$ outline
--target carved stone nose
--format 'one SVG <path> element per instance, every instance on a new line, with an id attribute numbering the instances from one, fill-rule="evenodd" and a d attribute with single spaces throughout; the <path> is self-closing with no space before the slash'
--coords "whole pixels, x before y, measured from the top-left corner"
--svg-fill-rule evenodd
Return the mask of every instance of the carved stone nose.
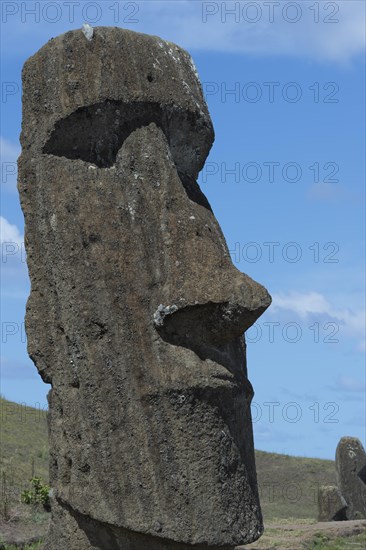
<path id="1" fill-rule="evenodd" d="M 242 279 L 239 288 L 239 292 L 228 294 L 227 299 L 220 302 L 211 302 L 193 305 L 188 305 L 181 308 L 171 306 L 166 308 L 162 306 L 155 317 L 156 328 L 165 340 L 171 343 L 195 349 L 199 349 L 202 344 L 212 346 L 221 346 L 228 343 L 243 334 L 271 304 L 271 298 L 265 288 L 251 280 L 244 275 L 238 274 L 238 278 Z"/>
<path id="2" fill-rule="evenodd" d="M 186 306 L 179 309 L 176 305 L 165 307 L 161 304 L 154 316 L 154 324 L 161 337 L 171 344 L 184 347 L 192 350 L 202 359 L 210 358 L 214 361 L 222 364 L 231 370 L 233 369 L 233 364 L 229 358 L 230 354 L 220 352 L 230 350 L 230 348 L 269 306 L 271 302 L 271 298 L 265 288 L 253 281 L 249 282 L 245 275 L 238 274 L 238 279 L 244 279 L 239 286 L 240 293 L 232 293 L 227 301 L 213 302 Z M 240 368 L 235 369 L 240 372 Z"/>

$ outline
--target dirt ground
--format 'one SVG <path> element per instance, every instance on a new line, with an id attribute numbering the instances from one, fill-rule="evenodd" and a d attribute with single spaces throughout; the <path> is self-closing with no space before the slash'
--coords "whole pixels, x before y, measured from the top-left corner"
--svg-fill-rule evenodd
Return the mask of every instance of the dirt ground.
<path id="1" fill-rule="evenodd" d="M 292 522 L 278 520 L 279 522 L 265 524 L 265 531 L 261 538 L 253 544 L 237 547 L 237 550 L 255 549 L 266 550 L 294 550 L 303 549 L 307 543 L 311 542 L 317 534 L 323 534 L 334 540 L 340 537 L 344 538 L 366 532 L 366 520 L 359 520 L 332 522 L 318 522 L 310 520 L 299 520 Z M 351 544 L 350 549 L 358 550 L 357 546 Z M 360 550 L 364 547 L 360 546 Z"/>
<path id="2" fill-rule="evenodd" d="M 48 528 L 48 520 L 44 521 L 42 517 L 42 521 L 35 521 L 37 522 L 20 520 L 6 521 L 0 518 L 0 550 L 2 549 L 2 544 L 13 545 L 21 548 L 24 546 L 37 542 L 46 535 Z"/>
<path id="3" fill-rule="evenodd" d="M 299 520 L 293 523 L 286 520 L 279 520 L 276 524 L 275 522 L 266 524 L 263 536 L 256 542 L 249 545 L 237 547 L 237 550 L 255 549 L 266 550 L 297 550 L 302 549 L 313 540 L 315 535 L 322 533 L 333 539 L 340 537 L 346 538 L 366 531 L 366 520 L 360 520 L 337 522 L 324 522 L 320 523 L 310 520 Z M 47 533 L 48 521 L 43 521 L 39 523 L 25 523 L 21 521 L 14 521 L 8 522 L 0 521 L 0 548 L 2 543 L 12 544 L 21 547 L 26 544 L 30 544 L 37 541 Z M 353 543 L 350 543 L 350 549 L 355 550 L 362 550 L 362 546 L 357 546 Z"/>

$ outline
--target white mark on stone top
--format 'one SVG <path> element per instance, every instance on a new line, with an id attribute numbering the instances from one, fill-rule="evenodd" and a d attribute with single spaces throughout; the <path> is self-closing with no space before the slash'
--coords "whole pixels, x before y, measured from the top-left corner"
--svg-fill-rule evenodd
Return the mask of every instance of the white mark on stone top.
<path id="1" fill-rule="evenodd" d="M 191 56 L 189 56 L 188 60 L 191 68 L 197 79 L 199 82 L 199 77 L 197 69 L 193 60 Z"/>
<path id="2" fill-rule="evenodd" d="M 51 218 L 50 219 L 51 228 L 54 230 L 56 230 L 57 221 L 56 216 L 56 214 L 52 214 Z"/>
<path id="3" fill-rule="evenodd" d="M 172 48 L 169 48 L 168 53 L 174 60 L 175 62 L 179 62 L 180 60 L 179 54 L 176 52 L 174 52 Z M 173 54 L 175 53 L 177 56 L 177 57 Z"/>
<path id="4" fill-rule="evenodd" d="M 94 31 L 92 26 L 87 23 L 84 23 L 82 27 L 82 31 L 88 41 L 91 41 L 93 37 Z"/>
<path id="5" fill-rule="evenodd" d="M 131 216 L 133 221 L 135 221 L 135 216 L 136 210 L 132 207 L 134 206 L 128 205 L 128 210 Z"/>
<path id="6" fill-rule="evenodd" d="M 174 304 L 170 306 L 165 306 L 161 304 L 160 304 L 154 314 L 153 318 L 155 326 L 159 326 L 157 327 L 163 326 L 164 320 L 165 317 L 177 311 L 178 307 Z"/>
<path id="7" fill-rule="evenodd" d="M 195 216 L 190 216 L 189 219 L 191 220 L 195 220 Z"/>

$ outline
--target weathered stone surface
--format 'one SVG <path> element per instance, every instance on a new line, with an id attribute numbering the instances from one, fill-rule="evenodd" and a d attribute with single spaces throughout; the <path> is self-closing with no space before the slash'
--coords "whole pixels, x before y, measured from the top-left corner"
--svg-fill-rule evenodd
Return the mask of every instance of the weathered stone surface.
<path id="1" fill-rule="evenodd" d="M 359 519 L 366 518 L 366 454 L 360 439 L 353 437 L 343 437 L 339 442 L 336 451 L 336 461 L 337 483 L 340 490 L 347 503 L 347 519 Z"/>
<path id="2" fill-rule="evenodd" d="M 244 333 L 270 304 L 268 291 L 233 266 L 224 237 L 206 199 L 195 180 L 213 142 L 213 128 L 190 56 L 182 49 L 158 38 L 115 28 L 98 27 L 89 40 L 80 29 L 53 39 L 25 63 L 23 71 L 23 121 L 18 186 L 26 224 L 26 247 L 31 286 L 26 315 L 29 353 L 44 381 L 53 385 L 49 395 L 50 478 L 54 493 L 52 509 L 53 521 L 46 545 L 46 550 L 94 549 L 153 550 L 198 547 L 229 548 L 255 540 L 263 531 L 257 488 L 250 407 L 253 391 L 247 376 Z"/>
<path id="3" fill-rule="evenodd" d="M 318 522 L 337 521 L 347 520 L 346 512 L 347 504 L 340 491 L 337 486 L 320 486 L 318 492 Z"/>

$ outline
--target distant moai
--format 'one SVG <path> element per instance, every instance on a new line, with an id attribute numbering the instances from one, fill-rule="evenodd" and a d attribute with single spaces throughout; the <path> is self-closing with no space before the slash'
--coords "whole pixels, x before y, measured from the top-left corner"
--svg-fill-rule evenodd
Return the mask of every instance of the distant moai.
<path id="1" fill-rule="evenodd" d="M 323 486 L 319 488 L 318 497 L 318 521 L 346 520 L 361 519 L 366 518 L 366 454 L 361 442 L 358 438 L 350 437 L 343 437 L 339 442 L 336 451 L 336 460 L 335 460 L 337 479 L 337 486 Z"/>
<path id="2" fill-rule="evenodd" d="M 357 519 L 366 518 L 366 454 L 360 439 L 353 437 L 342 437 L 338 444 L 336 451 L 336 463 L 337 483 L 342 495 L 347 503 L 347 519 Z"/>
<path id="3" fill-rule="evenodd" d="M 253 391 L 247 375 L 244 333 L 271 304 L 266 289 L 233 266 L 226 242 L 209 204 L 196 181 L 214 140 L 213 128 L 195 67 L 189 54 L 176 45 L 155 37 L 118 28 L 91 27 L 54 38 L 25 63 L 23 70 L 23 114 L 18 185 L 25 222 L 25 236 L 31 287 L 26 314 L 28 350 L 43 380 L 53 386 L 49 393 L 50 481 L 52 488 L 52 519 L 45 550 L 182 550 L 194 547 L 230 549 L 258 539 L 263 529 L 257 486 L 250 405 Z"/>
<path id="4" fill-rule="evenodd" d="M 318 492 L 318 522 L 337 521 L 343 521 L 347 519 L 346 511 L 347 509 L 347 504 L 338 487 L 333 485 L 321 486 Z"/>

